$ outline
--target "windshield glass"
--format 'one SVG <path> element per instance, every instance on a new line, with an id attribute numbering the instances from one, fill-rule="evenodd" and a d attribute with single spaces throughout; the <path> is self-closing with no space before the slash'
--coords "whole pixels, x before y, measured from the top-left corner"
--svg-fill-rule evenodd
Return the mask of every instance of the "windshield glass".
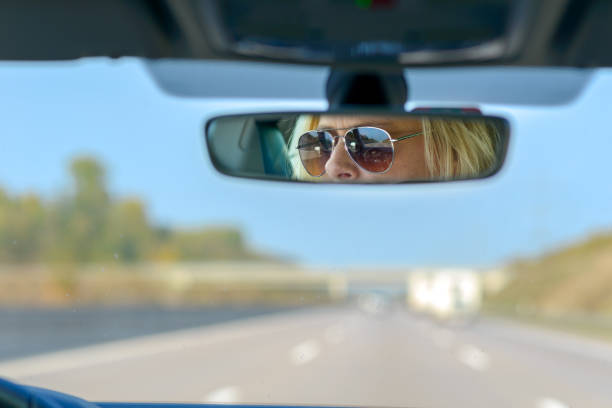
<path id="1" fill-rule="evenodd" d="M 508 118 L 512 133 L 504 168 L 490 179 L 421 185 L 334 186 L 273 183 L 227 177 L 216 173 L 205 150 L 204 125 L 213 116 L 237 113 L 325 109 L 325 100 L 307 95 L 312 82 L 292 82 L 290 73 L 270 84 L 270 93 L 296 88 L 296 98 L 224 97 L 220 82 L 215 82 L 215 95 L 182 97 L 165 93 L 152 78 L 143 61 L 90 59 L 72 63 L 0 63 L 1 108 L 0 169 L 0 376 L 25 384 L 49 388 L 95 401 L 150 401 L 381 406 L 386 407 L 612 407 L 612 188 L 608 119 L 611 113 L 612 71 L 599 70 L 576 98 L 558 106 L 465 102 L 487 114 Z M 432 100 L 411 100 L 409 108 L 436 105 Z M 224 80 L 228 96 L 236 95 L 231 74 Z M 207 78 L 192 78 L 202 90 Z M 488 75 L 508 73 L 488 67 Z M 235 71 L 241 87 L 249 83 Z M 261 94 L 261 83 L 251 83 Z"/>

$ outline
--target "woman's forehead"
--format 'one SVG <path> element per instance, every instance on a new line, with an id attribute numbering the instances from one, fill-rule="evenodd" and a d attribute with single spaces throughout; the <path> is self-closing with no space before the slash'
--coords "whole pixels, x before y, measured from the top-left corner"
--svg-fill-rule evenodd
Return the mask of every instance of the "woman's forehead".
<path id="1" fill-rule="evenodd" d="M 327 128 L 333 129 L 360 126 L 374 126 L 386 128 L 397 128 L 399 129 L 408 128 L 412 129 L 421 127 L 421 120 L 417 117 L 403 117 L 375 115 L 321 115 L 318 125 L 318 129 Z"/>

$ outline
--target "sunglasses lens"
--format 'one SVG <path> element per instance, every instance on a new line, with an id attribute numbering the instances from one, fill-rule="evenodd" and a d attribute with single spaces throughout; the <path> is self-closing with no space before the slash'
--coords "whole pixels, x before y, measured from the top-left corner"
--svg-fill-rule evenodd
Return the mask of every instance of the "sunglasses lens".
<path id="1" fill-rule="evenodd" d="M 307 172 L 312 176 L 319 177 L 325 172 L 325 164 L 330 158 L 333 146 L 333 137 L 327 132 L 310 131 L 299 137 L 298 144 L 298 150 L 302 164 Z"/>
<path id="2" fill-rule="evenodd" d="M 345 140 L 349 153 L 355 162 L 368 171 L 376 173 L 385 172 L 391 166 L 393 158 L 393 148 L 389 136 L 384 130 L 371 127 L 359 127 L 349 131 L 346 135 Z"/>

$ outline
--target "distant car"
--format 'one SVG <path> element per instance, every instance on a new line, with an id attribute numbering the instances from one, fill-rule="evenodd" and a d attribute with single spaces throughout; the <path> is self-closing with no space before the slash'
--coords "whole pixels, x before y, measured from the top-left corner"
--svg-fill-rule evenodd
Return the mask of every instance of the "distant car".
<path id="1" fill-rule="evenodd" d="M 358 296 L 357 301 L 359 307 L 364 313 L 375 316 L 376 315 L 382 315 L 388 313 L 392 307 L 392 303 L 391 299 L 383 294 L 379 293 L 365 293 Z"/>

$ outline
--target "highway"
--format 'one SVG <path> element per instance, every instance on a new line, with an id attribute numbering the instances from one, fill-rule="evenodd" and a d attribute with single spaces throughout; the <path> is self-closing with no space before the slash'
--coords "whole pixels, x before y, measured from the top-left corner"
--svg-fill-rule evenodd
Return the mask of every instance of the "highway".
<path id="1" fill-rule="evenodd" d="M 99 343 L 194 327 L 203 326 L 261 315 L 286 311 L 292 309 L 287 307 L 261 306 L 217 306 L 165 307 L 153 305 L 113 306 L 76 306 L 70 307 L 0 307 L 0 360 Z"/>
<path id="2" fill-rule="evenodd" d="M 497 319 L 481 318 L 471 325 L 447 326 L 413 314 L 398 306 L 373 314 L 347 306 L 334 308 L 309 308 L 256 316 L 221 323 L 130 338 L 0 361 L 0 376 L 23 383 L 55 389 L 95 401 L 149 401 L 347 405 L 386 407 L 529 407 L 533 408 L 612 407 L 612 345 Z"/>

